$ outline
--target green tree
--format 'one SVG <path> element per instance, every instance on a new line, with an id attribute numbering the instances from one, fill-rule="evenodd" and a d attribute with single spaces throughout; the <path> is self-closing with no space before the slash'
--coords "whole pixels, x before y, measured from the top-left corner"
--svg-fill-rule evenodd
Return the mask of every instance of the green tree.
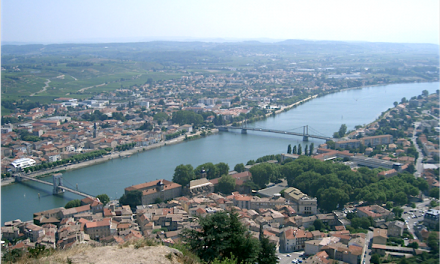
<path id="1" fill-rule="evenodd" d="M 338 130 L 338 134 L 340 138 L 344 136 L 346 134 L 347 128 L 346 124 L 342 124 L 340 127 L 339 132 Z"/>
<path id="2" fill-rule="evenodd" d="M 205 170 L 206 175 L 207 179 L 212 179 L 220 177 L 217 167 L 211 162 L 208 162 L 198 166 L 194 171 L 196 178 L 200 176 L 202 169 Z"/>
<path id="3" fill-rule="evenodd" d="M 273 264 L 274 264 L 278 263 L 278 259 L 276 255 L 276 246 L 272 243 L 270 242 L 268 238 L 264 235 L 262 225 L 260 225 L 259 242 L 260 240 L 260 250 L 258 256 L 258 263 Z"/>
<path id="4" fill-rule="evenodd" d="M 300 143 L 298 146 L 297 154 L 299 155 L 302 155 L 302 148 Z"/>
<path id="5" fill-rule="evenodd" d="M 191 180 L 195 179 L 195 174 L 192 165 L 189 164 L 185 165 L 181 164 L 176 167 L 175 170 L 172 181 L 179 184 L 183 186 L 186 186 Z"/>
<path id="6" fill-rule="evenodd" d="M 160 113 L 156 113 L 153 117 L 154 120 L 160 125 L 165 121 L 169 119 L 169 117 L 166 113 L 162 112 L 158 112 Z"/>
<path id="7" fill-rule="evenodd" d="M 400 207 L 394 207 L 393 210 L 392 210 L 396 217 L 401 218 L 402 216 L 402 214 L 404 210 Z"/>
<path id="8" fill-rule="evenodd" d="M 379 264 L 381 263 L 380 259 L 380 255 L 378 254 L 373 254 L 371 257 L 370 262 L 374 264 Z"/>
<path id="9" fill-rule="evenodd" d="M 434 232 L 430 232 L 428 236 L 428 239 L 427 244 L 430 248 L 431 249 L 431 253 L 436 254 L 440 253 L 439 252 L 439 238 L 438 234 Z"/>
<path id="10" fill-rule="evenodd" d="M 81 206 L 81 201 L 79 199 L 76 199 L 69 201 L 64 207 L 67 209 L 75 207 L 77 207 Z"/>
<path id="11" fill-rule="evenodd" d="M 313 222 L 313 225 L 315 229 L 316 230 L 320 230 L 324 229 L 325 226 L 322 221 L 323 220 L 317 219 Z"/>
<path id="12" fill-rule="evenodd" d="M 304 155 L 309 155 L 308 149 L 308 145 L 305 145 Z"/>
<path id="13" fill-rule="evenodd" d="M 243 172 L 245 171 L 245 167 L 243 163 L 238 163 L 240 164 L 236 164 L 234 168 L 235 171 L 241 173 L 239 172 Z"/>
<path id="14" fill-rule="evenodd" d="M 120 197 L 119 202 L 122 205 L 128 205 L 132 208 L 134 208 L 138 205 L 141 205 L 142 203 L 142 192 L 138 190 L 132 190 L 134 191 L 130 191 Z"/>
<path id="15" fill-rule="evenodd" d="M 237 263 L 254 263 L 257 261 L 260 249 L 259 241 L 252 236 L 244 225 L 239 220 L 237 212 L 228 212 L 222 211 L 199 218 L 199 229 L 184 229 L 182 232 L 182 239 L 196 255 L 204 261 L 211 262 L 216 258 L 221 261 L 231 256 L 237 257 Z"/>
<path id="16" fill-rule="evenodd" d="M 291 154 L 292 150 L 291 144 L 289 144 L 287 149 L 287 153 L 290 154 Z"/>
<path id="17" fill-rule="evenodd" d="M 235 190 L 236 182 L 235 184 L 235 179 L 230 175 L 225 174 L 219 179 L 218 184 L 218 190 L 223 193 L 226 194 L 230 194 Z"/>
<path id="18" fill-rule="evenodd" d="M 292 154 L 297 154 L 297 146 L 295 145 L 292 150 Z"/>
<path id="19" fill-rule="evenodd" d="M 219 177 L 223 175 L 228 174 L 229 170 L 229 165 L 223 162 L 221 162 L 215 165 L 215 166 L 217 170 L 217 177 Z"/>
<path id="20" fill-rule="evenodd" d="M 274 164 L 266 163 L 262 163 L 252 167 L 250 170 L 251 175 L 252 173 L 252 178 L 253 182 L 259 186 L 260 188 L 264 188 L 269 182 L 272 179 L 277 179 L 279 176 L 279 171 L 277 167 L 276 168 Z"/>
<path id="21" fill-rule="evenodd" d="M 102 203 L 104 204 L 102 205 L 106 205 L 110 200 L 110 199 L 107 194 L 99 194 L 101 195 L 97 195 L 96 198 L 98 198 L 101 202 Z"/>
<path id="22" fill-rule="evenodd" d="M 439 199 L 439 188 L 436 187 L 432 188 L 429 192 L 429 196 L 431 197 L 435 197 L 433 198 Z"/>
<path id="23" fill-rule="evenodd" d="M 309 156 L 312 156 L 314 148 L 314 143 L 311 143 L 310 145 L 309 152 Z"/>
<path id="24" fill-rule="evenodd" d="M 330 188 L 323 190 L 320 195 L 318 199 L 321 208 L 329 212 L 334 210 L 345 205 L 349 200 L 349 196 L 342 190 L 334 187 L 330 187 Z"/>

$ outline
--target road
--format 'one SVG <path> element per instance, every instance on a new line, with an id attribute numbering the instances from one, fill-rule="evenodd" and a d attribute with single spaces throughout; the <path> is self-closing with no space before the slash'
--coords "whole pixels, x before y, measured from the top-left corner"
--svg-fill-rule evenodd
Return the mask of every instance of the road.
<path id="1" fill-rule="evenodd" d="M 418 159 L 417 159 L 415 167 L 416 171 L 414 174 L 415 177 L 419 177 L 422 175 L 423 171 L 423 165 L 422 161 L 424 157 L 422 151 L 417 144 L 417 140 L 416 131 L 417 128 L 420 124 L 420 122 L 415 122 L 414 124 L 414 128 L 412 137 L 412 141 L 419 155 Z"/>
<path id="2" fill-rule="evenodd" d="M 284 264 L 293 263 L 291 262 L 295 259 L 299 259 L 303 260 L 304 259 L 299 256 L 304 254 L 304 251 L 297 251 L 299 252 L 285 253 L 276 253 L 276 254 L 279 258 L 279 262 L 280 264 Z M 286 255 L 290 255 L 290 257 L 288 256 Z"/>
<path id="3" fill-rule="evenodd" d="M 414 208 L 406 206 L 401 206 L 404 211 L 402 215 L 402 217 L 406 222 L 408 227 L 408 231 L 414 236 L 414 239 L 417 239 L 417 237 L 414 233 L 414 224 L 420 221 L 423 221 L 424 215 L 424 211 L 427 211 L 429 208 L 429 204 L 431 200 L 427 198 L 425 198 L 423 202 L 417 203 L 416 204 L 416 208 Z"/>

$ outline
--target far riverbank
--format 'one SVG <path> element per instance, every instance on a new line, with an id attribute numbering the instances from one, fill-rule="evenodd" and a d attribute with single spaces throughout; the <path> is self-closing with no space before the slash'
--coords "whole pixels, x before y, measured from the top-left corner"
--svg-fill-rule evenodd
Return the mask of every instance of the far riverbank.
<path id="1" fill-rule="evenodd" d="M 188 141 L 191 140 L 191 137 L 195 137 L 200 138 L 201 131 L 191 134 L 186 134 L 170 140 L 157 143 L 142 147 L 135 147 L 132 149 L 120 152 L 112 152 L 111 154 L 103 156 L 103 157 L 74 164 L 61 166 L 51 169 L 37 171 L 32 173 L 26 174 L 26 176 L 33 178 L 43 176 L 47 176 L 51 174 L 60 172 L 74 170 L 98 164 L 111 160 L 121 158 L 127 158 L 134 154 L 158 148 L 169 145 L 173 145 L 179 143 L 184 142 L 186 137 Z M 14 177 L 10 177 L 1 180 L 1 186 L 5 186 L 14 183 L 15 181 Z M 210 135 L 218 133 L 218 129 L 212 129 L 209 134 Z"/>

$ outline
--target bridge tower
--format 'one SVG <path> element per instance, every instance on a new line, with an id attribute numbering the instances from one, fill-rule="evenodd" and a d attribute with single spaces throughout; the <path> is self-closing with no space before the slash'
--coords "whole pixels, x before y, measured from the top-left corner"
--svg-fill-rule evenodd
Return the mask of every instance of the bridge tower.
<path id="1" fill-rule="evenodd" d="M 56 173 L 58 174 L 53 174 L 53 194 L 57 194 L 64 193 L 65 190 L 62 188 L 60 188 L 60 186 L 62 187 L 63 185 L 63 181 L 62 174 L 60 173 Z"/>
<path id="2" fill-rule="evenodd" d="M 241 134 L 247 134 L 247 120 L 245 119 L 243 123 L 242 121 L 242 127 Z"/>
<path id="3" fill-rule="evenodd" d="M 307 142 L 308 140 L 308 134 L 309 136 L 308 131 L 308 125 L 304 126 L 303 127 L 303 141 Z"/>

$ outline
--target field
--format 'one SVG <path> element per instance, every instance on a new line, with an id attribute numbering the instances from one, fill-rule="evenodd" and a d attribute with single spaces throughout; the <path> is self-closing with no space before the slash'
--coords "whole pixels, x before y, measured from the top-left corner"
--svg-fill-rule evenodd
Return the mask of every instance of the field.
<path id="1" fill-rule="evenodd" d="M 374 68 L 374 74 L 394 74 L 396 79 L 408 75 L 427 80 L 426 72 L 438 72 L 438 46 L 425 44 L 359 43 L 354 43 L 323 41 L 303 41 L 291 40 L 277 43 L 246 42 L 240 43 L 169 42 L 127 43 L 32 45 L 2 45 L 2 64 L 1 85 L 2 101 L 51 103 L 56 97 L 70 97 L 80 99 L 90 98 L 94 95 L 126 88 L 138 87 L 152 81 L 161 81 L 180 78 L 184 75 L 196 74 L 211 75 L 221 74 L 230 75 L 237 71 L 250 72 L 281 69 L 310 68 L 316 69 L 328 67 L 336 67 L 336 73 L 358 71 L 368 68 Z M 2 106 L 2 115 L 9 114 L 9 110 Z"/>

